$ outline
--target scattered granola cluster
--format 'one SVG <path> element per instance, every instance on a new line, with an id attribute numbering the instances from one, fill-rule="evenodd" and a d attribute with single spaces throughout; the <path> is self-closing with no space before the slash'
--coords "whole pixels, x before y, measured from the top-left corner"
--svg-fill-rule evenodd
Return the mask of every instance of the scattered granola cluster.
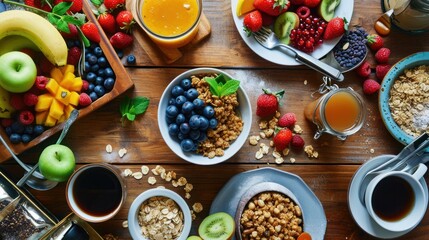
<path id="1" fill-rule="evenodd" d="M 429 132 L 429 66 L 422 65 L 411 69 L 406 69 L 403 75 L 396 79 L 390 91 L 389 105 L 392 116 L 394 120 L 400 127 L 403 131 L 412 136 L 416 137 L 425 132 Z"/>
<path id="2" fill-rule="evenodd" d="M 253 135 L 249 137 L 249 144 L 253 146 L 259 146 L 258 150 L 255 154 L 255 158 L 260 161 L 264 156 L 269 155 L 271 148 L 272 150 L 272 155 L 276 164 L 280 164 L 284 163 L 285 159 L 284 158 L 289 154 L 290 150 L 289 148 L 286 148 L 281 151 L 277 151 L 274 145 L 274 141 L 272 139 L 275 135 L 275 129 L 279 127 L 278 121 L 281 116 L 280 112 L 277 111 L 275 115 L 269 120 L 260 120 L 259 125 L 260 130 L 259 135 Z M 309 158 L 318 158 L 318 152 L 310 145 L 304 146 L 304 150 Z M 293 123 L 290 128 L 295 135 L 299 135 L 303 133 L 303 129 L 297 124 Z M 292 157 L 288 159 L 291 163 L 295 163 L 296 159 Z M 260 141 L 264 139 L 270 140 L 269 143 L 262 142 Z M 294 144 L 293 141 L 292 139 L 292 144 Z"/>

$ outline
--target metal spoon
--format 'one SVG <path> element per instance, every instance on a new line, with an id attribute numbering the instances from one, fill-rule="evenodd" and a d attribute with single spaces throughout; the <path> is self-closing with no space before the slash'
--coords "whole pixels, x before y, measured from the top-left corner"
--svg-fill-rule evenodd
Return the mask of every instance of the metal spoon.
<path id="1" fill-rule="evenodd" d="M 378 34 L 382 36 L 386 36 L 390 33 L 391 27 L 391 15 L 393 14 L 394 10 L 395 9 L 390 9 L 390 10 L 386 12 L 381 16 L 378 18 L 374 25 L 374 28 Z"/>

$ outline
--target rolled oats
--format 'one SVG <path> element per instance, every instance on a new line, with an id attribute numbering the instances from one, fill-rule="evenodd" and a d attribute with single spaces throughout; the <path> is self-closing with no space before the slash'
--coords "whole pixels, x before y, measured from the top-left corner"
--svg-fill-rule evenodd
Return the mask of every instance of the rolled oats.
<path id="1" fill-rule="evenodd" d="M 138 179 L 142 179 L 143 175 L 141 172 L 134 172 L 133 174 L 132 172 L 132 175 L 135 179 L 140 180 Z"/>
<path id="2" fill-rule="evenodd" d="M 190 183 L 186 183 L 185 187 L 184 188 L 185 192 L 188 193 L 192 191 L 193 189 L 193 185 Z"/>
<path id="3" fill-rule="evenodd" d="M 275 162 L 276 164 L 280 164 L 284 163 L 284 158 L 282 157 L 277 157 L 279 158 L 275 158 Z"/>
<path id="4" fill-rule="evenodd" d="M 198 203 L 194 203 L 192 206 L 193 211 L 197 213 L 200 213 L 203 209 L 203 205 L 201 203 L 197 202 Z"/>
<path id="5" fill-rule="evenodd" d="M 128 151 L 124 148 L 121 148 L 118 152 L 119 157 L 122 158 L 127 152 Z"/>
<path id="6" fill-rule="evenodd" d="M 308 145 L 304 147 L 304 150 L 308 157 L 311 158 L 318 158 L 318 152 L 314 150 L 313 146 L 312 145 Z"/>
<path id="7" fill-rule="evenodd" d="M 111 154 L 113 150 L 112 145 L 108 144 L 107 143 L 105 150 L 106 148 L 106 152 L 110 154 L 110 152 Z"/>
<path id="8" fill-rule="evenodd" d="M 134 173 L 129 169 L 125 169 L 123 173 L 125 177 L 128 177 L 132 175 Z"/>
<path id="9" fill-rule="evenodd" d="M 126 220 L 122 222 L 123 229 L 124 228 L 128 228 L 128 220 L 127 222 Z"/>
<path id="10" fill-rule="evenodd" d="M 259 149 L 255 154 L 255 158 L 258 160 L 262 159 L 263 155 L 264 157 L 262 150 L 263 149 Z"/>
<path id="11" fill-rule="evenodd" d="M 151 176 L 149 177 L 148 178 L 148 183 L 151 185 L 157 184 L 155 183 L 157 182 L 155 177 Z"/>
<path id="12" fill-rule="evenodd" d="M 250 136 L 249 139 L 249 144 L 255 146 L 257 145 L 260 139 L 260 136 Z"/>
<path id="13" fill-rule="evenodd" d="M 149 167 L 144 165 L 142 166 L 141 167 L 141 172 L 145 175 L 147 175 L 149 171 Z"/>

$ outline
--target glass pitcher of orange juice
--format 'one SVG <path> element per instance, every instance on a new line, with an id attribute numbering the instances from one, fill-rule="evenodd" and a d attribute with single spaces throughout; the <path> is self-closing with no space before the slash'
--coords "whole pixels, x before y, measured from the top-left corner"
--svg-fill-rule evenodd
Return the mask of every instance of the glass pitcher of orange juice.
<path id="1" fill-rule="evenodd" d="M 362 127 L 366 117 L 366 113 L 363 100 L 360 95 L 351 88 L 338 88 L 336 85 L 328 88 L 329 91 L 316 100 L 310 103 L 305 107 L 304 112 L 306 119 L 313 122 L 318 128 L 314 136 L 317 140 L 324 132 L 338 137 L 339 139 L 344 140 L 350 135 L 354 134 Z"/>

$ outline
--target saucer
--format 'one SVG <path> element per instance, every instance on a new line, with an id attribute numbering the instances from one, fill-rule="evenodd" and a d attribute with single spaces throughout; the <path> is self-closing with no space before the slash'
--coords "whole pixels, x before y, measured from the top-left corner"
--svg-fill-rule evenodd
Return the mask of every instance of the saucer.
<path id="1" fill-rule="evenodd" d="M 380 155 L 370 160 L 362 165 L 356 172 L 352 178 L 349 186 L 348 195 L 348 201 L 349 209 L 351 213 L 353 218 L 360 228 L 369 234 L 375 237 L 385 239 L 397 238 L 411 231 L 411 229 L 405 231 L 397 232 L 388 231 L 377 224 L 368 213 L 366 208 L 363 204 L 359 199 L 359 190 L 360 184 L 365 174 L 376 167 L 380 165 L 389 159 L 396 155 Z M 420 181 L 423 187 L 425 194 L 428 195 L 428 190 L 427 185 L 423 177 Z"/>

